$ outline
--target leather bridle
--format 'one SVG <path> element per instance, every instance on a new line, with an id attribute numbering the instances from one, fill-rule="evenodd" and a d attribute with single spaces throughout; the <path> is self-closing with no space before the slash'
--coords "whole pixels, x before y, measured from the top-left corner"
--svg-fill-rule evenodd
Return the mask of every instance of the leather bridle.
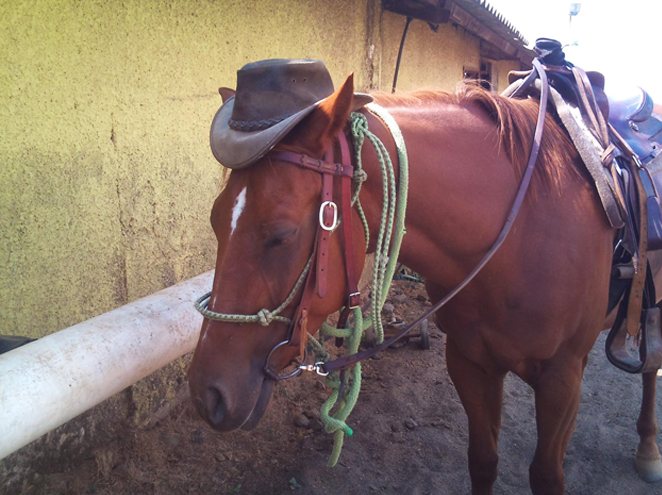
<path id="1" fill-rule="evenodd" d="M 323 364 L 309 365 L 299 364 L 296 368 L 283 374 L 272 367 L 271 360 L 276 351 L 283 348 L 295 348 L 300 359 L 304 356 L 308 333 L 308 319 L 311 301 L 315 294 L 323 299 L 328 293 L 329 248 L 331 235 L 340 225 L 342 237 L 341 242 L 344 258 L 346 284 L 345 313 L 360 306 L 361 298 L 358 283 L 359 278 L 355 254 L 352 225 L 352 186 L 354 175 L 354 168 L 351 161 L 350 144 L 346 135 L 341 131 L 336 136 L 335 143 L 339 149 L 339 162 L 334 161 L 333 145 L 325 154 L 322 159 L 317 159 L 305 154 L 282 150 L 273 150 L 267 155 L 268 159 L 289 163 L 321 174 L 322 183 L 318 221 L 312 256 L 313 262 L 303 285 L 303 291 L 288 330 L 287 338 L 272 348 L 266 359 L 264 371 L 270 378 L 279 381 L 299 375 L 304 369 L 317 371 L 326 374 L 318 368 Z M 334 200 L 334 190 L 338 189 L 336 182 L 339 182 L 339 206 Z"/>

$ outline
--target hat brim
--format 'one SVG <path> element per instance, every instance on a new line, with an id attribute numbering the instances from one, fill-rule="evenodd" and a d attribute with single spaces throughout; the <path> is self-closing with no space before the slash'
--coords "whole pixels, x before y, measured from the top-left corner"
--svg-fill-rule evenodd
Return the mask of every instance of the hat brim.
<path id="1" fill-rule="evenodd" d="M 213 155 L 223 166 L 232 169 L 241 169 L 253 163 L 265 155 L 279 142 L 300 122 L 313 111 L 320 102 L 311 105 L 297 112 L 278 123 L 266 129 L 248 132 L 236 131 L 228 126 L 233 112 L 235 98 L 233 97 L 225 101 L 214 117 L 212 123 L 210 133 L 210 144 Z M 364 93 L 355 93 L 354 111 L 372 101 L 372 97 Z"/>
<path id="2" fill-rule="evenodd" d="M 229 127 L 229 121 L 232 115 L 235 100 L 233 96 L 223 104 L 214 117 L 210 132 L 210 144 L 213 155 L 223 166 L 233 169 L 243 168 L 259 159 L 275 146 L 290 130 L 315 108 L 316 104 L 311 105 L 299 111 L 276 124 L 266 129 L 248 132 L 237 131 Z"/>

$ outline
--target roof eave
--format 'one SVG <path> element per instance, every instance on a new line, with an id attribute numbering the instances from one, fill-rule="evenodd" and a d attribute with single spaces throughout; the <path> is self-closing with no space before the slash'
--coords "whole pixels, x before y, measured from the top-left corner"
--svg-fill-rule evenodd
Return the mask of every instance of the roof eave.
<path id="1" fill-rule="evenodd" d="M 481 40 L 481 52 L 485 52 L 486 57 L 499 60 L 508 59 L 518 59 L 522 64 L 530 65 L 533 58 L 533 51 L 526 47 L 527 41 L 504 17 L 484 0 L 382 0 L 383 9 L 396 13 L 426 21 L 433 24 L 450 23 L 460 26 L 477 37 Z"/>

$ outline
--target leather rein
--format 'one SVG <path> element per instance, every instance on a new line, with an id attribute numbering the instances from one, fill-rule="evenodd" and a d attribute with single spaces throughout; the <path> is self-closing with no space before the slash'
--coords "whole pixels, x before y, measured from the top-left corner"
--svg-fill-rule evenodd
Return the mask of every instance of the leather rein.
<path id="1" fill-rule="evenodd" d="M 514 200 L 505 222 L 494 243 L 466 278 L 460 283 L 443 298 L 396 334 L 377 345 L 354 354 L 341 357 L 325 363 L 319 363 L 312 369 L 320 373 L 327 374 L 337 370 L 346 368 L 371 357 L 394 344 L 431 315 L 445 305 L 470 283 L 491 259 L 504 242 L 516 219 L 522 205 L 534 171 L 541 145 L 549 91 L 548 83 L 544 68 L 538 60 L 534 58 L 532 74 L 522 86 L 522 90 L 534 82 L 537 74 L 541 81 L 541 88 L 540 105 L 529 158 Z"/>

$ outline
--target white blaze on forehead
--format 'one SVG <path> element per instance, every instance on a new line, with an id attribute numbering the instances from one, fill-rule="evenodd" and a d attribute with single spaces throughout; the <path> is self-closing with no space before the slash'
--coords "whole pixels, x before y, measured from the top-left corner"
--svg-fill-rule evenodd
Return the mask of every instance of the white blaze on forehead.
<path id="1" fill-rule="evenodd" d="M 231 223 L 231 231 L 230 235 L 232 235 L 235 230 L 237 226 L 238 221 L 241 215 L 244 210 L 246 202 L 246 197 L 247 187 L 244 187 L 239 194 L 235 200 L 232 212 Z"/>

